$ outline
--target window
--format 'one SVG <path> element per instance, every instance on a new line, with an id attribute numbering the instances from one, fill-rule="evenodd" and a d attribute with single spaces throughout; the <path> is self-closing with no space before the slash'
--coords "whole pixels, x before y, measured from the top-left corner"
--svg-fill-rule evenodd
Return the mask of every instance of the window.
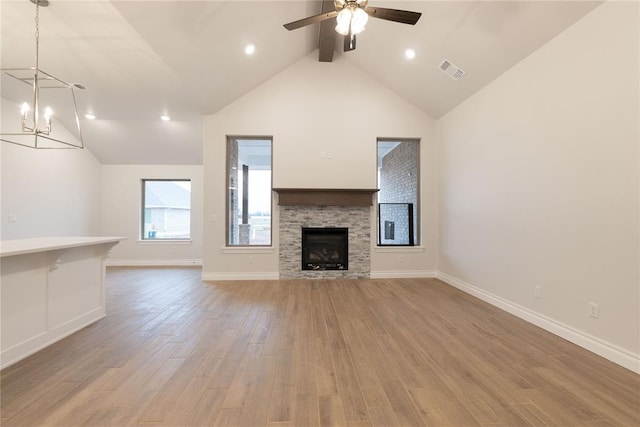
<path id="1" fill-rule="evenodd" d="M 227 148 L 227 246 L 271 246 L 271 214 L 272 202 L 271 155 L 272 137 L 228 137 Z"/>
<path id="2" fill-rule="evenodd" d="M 410 140 L 377 139 L 378 175 L 378 246 L 413 246 L 419 244 L 419 141 L 414 139 Z"/>
<path id="3" fill-rule="evenodd" d="M 158 180 L 142 179 L 142 219 L 141 236 L 142 240 L 157 240 L 190 239 L 191 181 L 186 179 L 178 180 Z"/>

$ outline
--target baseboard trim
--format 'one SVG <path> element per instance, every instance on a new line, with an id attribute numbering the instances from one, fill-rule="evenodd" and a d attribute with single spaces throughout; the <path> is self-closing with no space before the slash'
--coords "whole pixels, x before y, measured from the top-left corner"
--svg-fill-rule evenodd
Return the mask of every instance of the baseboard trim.
<path id="1" fill-rule="evenodd" d="M 436 277 L 446 283 L 464 292 L 474 296 L 486 302 L 573 343 L 630 370 L 640 374 L 640 355 L 598 338 L 558 321 L 507 300 L 442 272 L 438 272 Z"/>
<path id="2" fill-rule="evenodd" d="M 240 280 L 278 280 L 280 277 L 278 272 L 262 272 L 250 273 L 244 272 L 222 273 L 211 273 L 203 272 L 201 275 L 201 280 L 206 281 L 217 281 Z M 437 271 L 426 270 L 424 271 L 388 271 L 370 272 L 370 278 L 374 279 L 397 278 L 437 278 Z"/>
<path id="3" fill-rule="evenodd" d="M 181 259 L 177 260 L 171 259 L 148 259 L 144 260 L 134 259 L 107 259 L 106 266 L 131 267 L 144 267 L 167 266 L 173 267 L 186 266 L 202 266 L 202 260 L 198 259 Z"/>
<path id="4" fill-rule="evenodd" d="M 414 271 L 372 271 L 370 274 L 370 278 L 375 279 L 382 279 L 405 278 L 433 278 L 437 277 L 437 271 L 433 270 L 416 270 Z"/>
<path id="5" fill-rule="evenodd" d="M 252 273 L 242 272 L 220 273 L 202 272 L 201 275 L 201 281 L 224 281 L 247 280 L 279 280 L 279 272 L 250 272 Z"/>

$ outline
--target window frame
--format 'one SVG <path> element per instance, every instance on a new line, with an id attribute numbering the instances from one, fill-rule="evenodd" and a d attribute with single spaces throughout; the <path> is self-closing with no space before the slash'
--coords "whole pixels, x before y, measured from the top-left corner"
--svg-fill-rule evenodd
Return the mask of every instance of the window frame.
<path id="1" fill-rule="evenodd" d="M 188 182 L 192 184 L 192 178 L 141 178 L 141 191 L 140 204 L 141 208 L 140 217 L 139 236 L 140 242 L 186 242 L 191 241 L 192 237 L 191 235 L 192 227 L 192 198 L 191 189 L 189 192 L 189 236 L 177 238 L 158 237 L 150 238 L 145 235 L 146 194 L 146 182 Z"/>
<path id="2" fill-rule="evenodd" d="M 376 248 L 412 248 L 421 247 L 422 243 L 422 236 L 421 187 L 421 138 L 406 138 L 384 137 L 378 137 L 376 140 L 376 177 L 378 193 L 376 195 L 376 218 L 375 222 L 376 226 Z M 405 202 L 380 202 L 381 180 L 379 161 L 380 142 L 404 143 L 409 142 L 416 143 L 416 184 L 415 205 L 413 209 L 415 220 L 413 227 L 414 236 L 411 243 L 401 244 L 395 244 L 381 243 L 380 203 L 407 203 Z"/>
<path id="3" fill-rule="evenodd" d="M 224 170 L 225 176 L 225 249 L 231 250 L 238 249 L 249 249 L 253 248 L 260 249 L 264 249 L 273 248 L 273 215 L 274 211 L 273 188 L 273 148 L 274 138 L 270 135 L 226 135 L 225 158 L 225 166 Z M 270 190 L 269 199 L 270 211 L 269 234 L 269 244 L 231 244 L 230 239 L 230 196 L 229 192 L 231 188 L 230 183 L 230 145 L 233 140 L 250 140 L 263 141 L 268 140 L 270 143 L 269 151 L 270 161 Z"/>

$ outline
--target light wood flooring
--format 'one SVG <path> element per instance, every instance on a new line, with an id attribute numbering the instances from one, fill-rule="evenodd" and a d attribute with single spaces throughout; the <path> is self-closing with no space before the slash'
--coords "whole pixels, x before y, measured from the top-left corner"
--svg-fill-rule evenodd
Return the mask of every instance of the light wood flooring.
<path id="1" fill-rule="evenodd" d="M 199 269 L 144 269 L 120 268 L 108 270 L 108 317 L 1 372 L 1 426 L 188 426 L 356 426 L 481 425 L 640 426 L 640 376 L 433 279 L 201 282 Z"/>

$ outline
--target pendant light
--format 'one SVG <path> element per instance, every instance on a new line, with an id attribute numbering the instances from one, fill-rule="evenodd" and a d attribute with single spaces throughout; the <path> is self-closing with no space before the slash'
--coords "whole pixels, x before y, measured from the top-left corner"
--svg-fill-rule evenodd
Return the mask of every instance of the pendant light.
<path id="1" fill-rule="evenodd" d="M 15 117 L 10 113 L 3 118 L 0 133 L 0 140 L 6 142 L 38 149 L 77 148 L 84 148 L 74 89 L 85 89 L 82 85 L 68 83 L 40 69 L 39 59 L 40 25 L 40 7 L 49 6 L 49 0 L 28 0 L 35 4 L 35 63 L 33 67 L 19 68 L 1 68 L 3 97 L 17 103 Z"/>

